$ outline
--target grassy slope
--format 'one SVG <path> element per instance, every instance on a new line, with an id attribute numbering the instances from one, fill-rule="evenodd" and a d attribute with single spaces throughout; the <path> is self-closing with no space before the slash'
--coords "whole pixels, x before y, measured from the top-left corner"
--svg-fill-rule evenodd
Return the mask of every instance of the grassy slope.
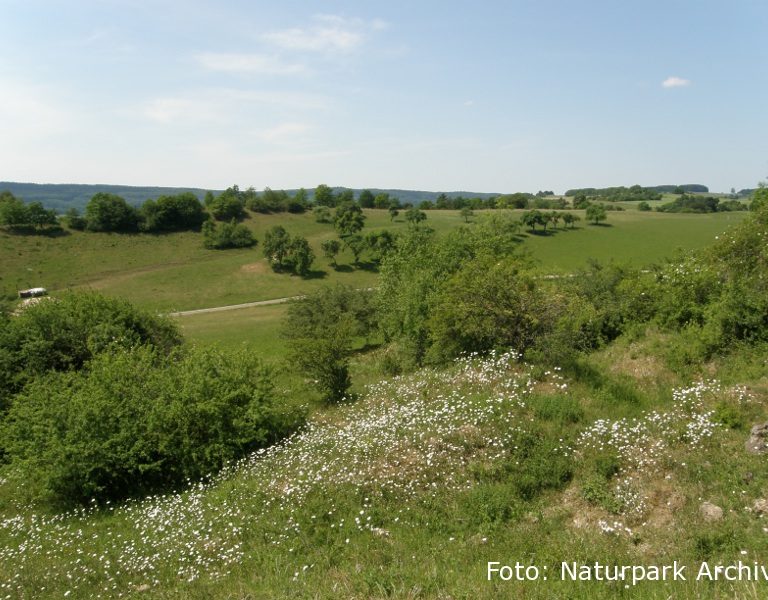
<path id="1" fill-rule="evenodd" d="M 436 372 L 426 371 L 378 386 L 356 405 L 316 415 L 314 429 L 213 483 L 179 496 L 167 496 L 100 513 L 49 520 L 0 503 L 0 515 L 22 514 L 0 527 L 0 580 L 14 596 L 87 598 L 143 591 L 145 597 L 168 598 L 617 598 L 765 598 L 767 584 L 695 583 L 690 570 L 702 562 L 767 561 L 764 522 L 748 508 L 768 491 L 764 459 L 743 452 L 745 430 L 716 427 L 698 443 L 678 436 L 688 417 L 675 417 L 667 433 L 654 430 L 655 446 L 630 435 L 620 439 L 627 456 L 619 462 L 624 470 L 612 483 L 629 477 L 645 504 L 642 510 L 617 515 L 583 495 L 598 459 L 615 457 L 613 450 L 591 451 L 577 439 L 599 418 L 640 417 L 649 409 L 672 412 L 671 387 L 682 383 L 648 352 L 649 347 L 617 344 L 590 360 L 601 376 L 589 384 L 565 380 L 555 374 L 536 374 L 524 367 L 500 361 Z M 688 582 L 646 583 L 627 589 L 621 584 L 559 581 L 560 561 L 636 565 L 665 565 L 675 560 L 689 565 Z M 698 415 L 724 401 L 747 420 L 766 414 L 766 378 L 761 379 L 743 399 L 732 385 L 702 394 Z M 549 581 L 507 583 L 486 581 L 487 561 L 548 566 Z M 723 521 L 705 524 L 697 510 L 704 499 L 724 508 Z M 550 486 L 525 495 L 519 473 Z M 546 465 L 560 460 L 573 474 L 564 483 Z M 632 532 L 602 533 L 600 520 L 629 527 Z M 631 391 L 632 384 L 652 382 L 648 392 Z M 637 470 L 635 457 L 653 459 Z"/>

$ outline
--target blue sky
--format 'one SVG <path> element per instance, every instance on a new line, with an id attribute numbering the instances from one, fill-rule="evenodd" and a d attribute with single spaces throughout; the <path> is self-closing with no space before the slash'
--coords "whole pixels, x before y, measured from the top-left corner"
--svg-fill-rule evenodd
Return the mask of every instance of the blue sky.
<path id="1" fill-rule="evenodd" d="M 696 1 L 413 1 L 363 2 L 258 1 L 0 0 L 0 180 L 63 183 L 101 183 L 221 188 L 231 185 L 280 188 L 313 187 L 320 183 L 338 186 L 505 192 L 632 184 L 703 183 L 715 191 L 754 186 L 768 175 L 768 4 L 764 0 Z"/>

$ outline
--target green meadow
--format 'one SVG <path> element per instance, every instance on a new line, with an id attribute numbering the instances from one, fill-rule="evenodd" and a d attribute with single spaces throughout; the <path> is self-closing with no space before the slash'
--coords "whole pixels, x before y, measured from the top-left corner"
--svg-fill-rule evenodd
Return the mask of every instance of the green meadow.
<path id="1" fill-rule="evenodd" d="M 312 214 L 252 215 L 245 222 L 260 241 L 268 228 L 280 223 L 292 234 L 306 237 L 317 255 L 310 275 L 304 278 L 271 271 L 258 244 L 254 249 L 210 250 L 203 248 L 200 234 L 188 232 L 163 235 L 89 233 L 73 231 L 58 237 L 28 236 L 0 233 L 0 288 L 11 296 L 19 289 L 43 285 L 54 293 L 69 289 L 92 289 L 111 296 L 121 296 L 143 307 L 162 312 L 183 311 L 294 296 L 313 291 L 319 287 L 338 282 L 357 287 L 374 287 L 377 280 L 376 266 L 364 262 L 354 267 L 351 253 L 344 251 L 337 259 L 336 269 L 322 255 L 321 242 L 337 236 L 331 223 L 317 223 Z M 583 211 L 574 211 L 583 218 L 575 228 L 532 233 L 524 229 L 516 236 L 543 274 L 571 273 L 585 266 L 590 259 L 644 266 L 711 244 L 716 236 L 743 219 L 747 213 L 729 212 L 703 215 L 644 212 L 631 209 L 608 213 L 607 223 L 596 226 L 585 223 Z M 286 306 L 271 305 L 178 317 L 182 330 L 190 340 L 205 344 L 218 343 L 229 348 L 244 344 L 270 361 L 280 359 L 283 354 L 278 325 Z M 471 226 L 490 211 L 478 211 L 467 224 L 456 210 L 430 210 L 426 224 L 441 233 L 460 226 Z M 400 215 L 393 222 L 384 210 L 367 210 L 365 231 L 381 229 L 402 230 L 409 226 Z"/>

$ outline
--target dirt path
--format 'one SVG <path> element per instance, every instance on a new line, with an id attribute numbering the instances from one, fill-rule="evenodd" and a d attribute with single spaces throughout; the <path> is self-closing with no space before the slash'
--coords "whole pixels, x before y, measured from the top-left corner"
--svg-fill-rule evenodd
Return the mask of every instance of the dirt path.
<path id="1" fill-rule="evenodd" d="M 285 303 L 295 299 L 299 299 L 304 296 L 293 296 L 291 297 L 287 297 L 253 302 L 215 307 L 167 313 L 167 316 L 178 317 L 218 312 L 241 309 L 252 307 L 263 306 Z"/>

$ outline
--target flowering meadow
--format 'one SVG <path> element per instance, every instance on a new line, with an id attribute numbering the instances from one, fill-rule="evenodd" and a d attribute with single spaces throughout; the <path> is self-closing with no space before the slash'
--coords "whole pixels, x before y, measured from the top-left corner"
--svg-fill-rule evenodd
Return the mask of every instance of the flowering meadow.
<path id="1" fill-rule="evenodd" d="M 500 588 L 483 582 L 484 560 L 539 556 L 539 560 L 574 560 L 588 539 L 596 555 L 633 556 L 640 543 L 650 543 L 643 531 L 654 510 L 655 482 L 688 477 L 679 463 L 711 449 L 725 429 L 715 419 L 714 403 L 728 393 L 715 380 L 675 390 L 667 404 L 625 419 L 590 418 L 603 409 L 556 370 L 542 371 L 523 363 L 515 352 L 465 356 L 445 370 L 425 370 L 370 385 L 359 400 L 316 414 L 302 430 L 271 447 L 256 452 L 204 481 L 190 483 L 185 490 L 117 505 L 96 504 L 56 515 L 7 501 L 0 519 L 0 598 L 153 596 L 158 597 L 449 597 L 448 590 L 465 590 L 454 597 L 500 597 Z M 605 480 L 605 494 L 613 503 L 585 503 L 579 491 L 591 465 L 602 456 L 611 456 L 616 466 Z M 558 588 L 532 587 L 527 592 L 544 597 Z M 19 484 L 12 475 L 0 481 L 0 489 Z M 583 509 L 590 517 L 575 526 Z M 612 590 L 593 590 L 592 598 Z"/>

